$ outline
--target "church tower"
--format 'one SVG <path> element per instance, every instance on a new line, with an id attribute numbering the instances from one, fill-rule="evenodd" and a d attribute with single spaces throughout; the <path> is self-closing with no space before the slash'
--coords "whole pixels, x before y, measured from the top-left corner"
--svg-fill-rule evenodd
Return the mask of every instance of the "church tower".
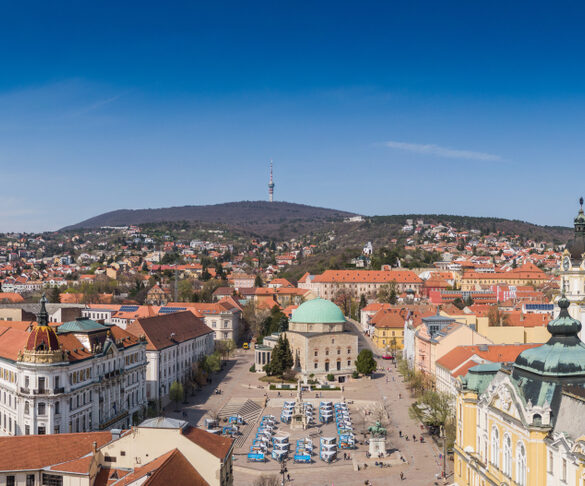
<path id="1" fill-rule="evenodd" d="M 562 258 L 560 272 L 561 281 L 560 284 L 560 291 L 561 295 L 565 295 L 570 303 L 569 311 L 579 320 L 584 322 L 585 314 L 585 214 L 583 208 L 583 196 L 580 199 L 580 208 L 577 215 L 574 220 L 574 235 L 572 239 L 567 242 Z"/>

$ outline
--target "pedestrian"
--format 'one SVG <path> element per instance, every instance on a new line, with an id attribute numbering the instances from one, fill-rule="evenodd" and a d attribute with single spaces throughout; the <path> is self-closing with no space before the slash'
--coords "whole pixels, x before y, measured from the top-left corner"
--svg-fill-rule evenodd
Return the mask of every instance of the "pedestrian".
<path id="1" fill-rule="evenodd" d="M 290 481 L 290 475 L 291 474 L 287 473 L 287 481 L 291 482 Z"/>
<path id="2" fill-rule="evenodd" d="M 399 437 L 403 438 L 402 437 L 402 432 L 403 431 L 399 430 Z"/>
<path id="3" fill-rule="evenodd" d="M 413 441 L 416 442 L 417 438 L 416 440 L 416 435 L 413 434 Z"/>
<path id="4" fill-rule="evenodd" d="M 403 480 L 404 480 L 404 474 L 402 471 L 400 474 L 400 479 Z"/>
<path id="5" fill-rule="evenodd" d="M 399 393 L 399 399 L 403 398 L 402 397 L 401 393 Z"/>

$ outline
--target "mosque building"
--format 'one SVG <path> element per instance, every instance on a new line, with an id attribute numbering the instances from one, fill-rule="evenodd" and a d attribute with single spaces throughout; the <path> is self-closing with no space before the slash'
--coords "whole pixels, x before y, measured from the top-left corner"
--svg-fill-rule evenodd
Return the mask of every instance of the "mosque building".
<path id="1" fill-rule="evenodd" d="M 346 320 L 340 308 L 329 300 L 318 298 L 303 303 L 293 311 L 286 334 L 289 341 L 294 360 L 294 369 L 307 378 L 312 374 L 316 377 L 320 377 L 330 374 L 334 375 L 337 381 L 343 383 L 355 370 L 355 362 L 358 352 L 358 336 L 350 331 L 346 324 Z"/>

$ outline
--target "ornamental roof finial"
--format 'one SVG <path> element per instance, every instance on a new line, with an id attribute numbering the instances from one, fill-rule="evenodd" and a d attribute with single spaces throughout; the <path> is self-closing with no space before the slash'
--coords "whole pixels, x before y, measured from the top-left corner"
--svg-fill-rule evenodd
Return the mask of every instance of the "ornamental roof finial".
<path id="1" fill-rule="evenodd" d="M 44 293 L 40 301 L 41 305 L 41 308 L 38 315 L 37 316 L 38 325 L 41 326 L 48 326 L 49 318 L 46 308 L 47 299 Z"/>

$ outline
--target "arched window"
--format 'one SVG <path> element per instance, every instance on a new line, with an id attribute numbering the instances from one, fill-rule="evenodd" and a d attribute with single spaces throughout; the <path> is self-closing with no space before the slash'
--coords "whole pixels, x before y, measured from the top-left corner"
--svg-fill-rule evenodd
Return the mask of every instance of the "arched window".
<path id="1" fill-rule="evenodd" d="M 499 467 L 499 433 L 498 429 L 495 425 L 492 429 L 491 438 L 491 462 L 497 467 Z"/>
<path id="2" fill-rule="evenodd" d="M 502 469 L 503 473 L 509 477 L 511 477 L 512 473 L 512 452 L 511 439 L 509 435 L 505 433 L 503 444 L 503 460 Z"/>
<path id="3" fill-rule="evenodd" d="M 520 486 L 527 486 L 527 480 L 526 476 L 527 474 L 526 451 L 523 443 L 519 442 L 516 448 L 516 483 Z"/>

